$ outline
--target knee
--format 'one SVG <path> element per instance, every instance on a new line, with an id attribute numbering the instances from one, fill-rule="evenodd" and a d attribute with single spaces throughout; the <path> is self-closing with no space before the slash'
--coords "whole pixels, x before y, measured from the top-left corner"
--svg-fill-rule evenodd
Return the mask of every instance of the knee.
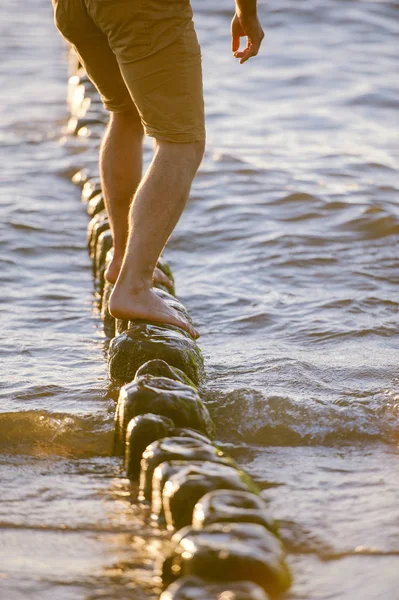
<path id="1" fill-rule="evenodd" d="M 200 141 L 185 143 L 170 142 L 161 140 L 157 140 L 157 152 L 160 152 L 173 160 L 173 162 L 184 164 L 186 169 L 189 168 L 195 173 L 200 165 L 204 155 L 205 147 L 205 141 Z"/>
<path id="2" fill-rule="evenodd" d="M 110 119 L 109 124 L 110 128 L 117 129 L 121 129 L 125 132 L 128 132 L 133 135 L 143 137 L 144 135 L 144 131 L 140 117 L 137 111 L 133 109 L 128 111 L 118 112 L 114 112 L 110 113 Z"/>

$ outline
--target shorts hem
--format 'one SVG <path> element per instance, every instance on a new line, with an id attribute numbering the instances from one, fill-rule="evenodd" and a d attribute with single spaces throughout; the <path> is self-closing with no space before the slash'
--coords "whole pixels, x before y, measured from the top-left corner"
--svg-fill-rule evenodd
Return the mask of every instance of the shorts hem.
<path id="1" fill-rule="evenodd" d="M 145 128 L 145 134 L 150 137 L 153 137 L 158 140 L 168 141 L 173 143 L 188 143 L 205 141 L 206 137 L 206 134 L 204 130 L 192 132 L 182 133 L 170 133 L 160 132 L 154 129 Z"/>

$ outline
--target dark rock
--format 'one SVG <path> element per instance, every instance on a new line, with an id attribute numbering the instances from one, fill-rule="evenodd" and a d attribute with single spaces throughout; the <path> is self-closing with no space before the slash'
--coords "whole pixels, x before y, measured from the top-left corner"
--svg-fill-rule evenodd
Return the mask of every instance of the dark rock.
<path id="1" fill-rule="evenodd" d="M 125 461 L 125 469 L 129 478 L 136 481 L 139 478 L 142 455 L 146 448 L 155 441 L 167 436 L 169 431 L 174 427 L 173 421 L 166 417 L 149 413 L 133 418 L 129 423 L 126 432 Z M 123 449 L 117 447 L 116 451 L 119 455 Z"/>
<path id="2" fill-rule="evenodd" d="M 201 529 L 213 523 L 232 522 L 249 522 L 256 523 L 265 527 L 276 535 L 277 531 L 277 525 L 268 513 L 266 505 L 259 495 L 247 492 L 218 489 L 203 496 L 195 506 L 193 514 L 193 520 L 192 524 L 195 529 Z"/>
<path id="3" fill-rule="evenodd" d="M 163 492 L 163 506 L 168 530 L 178 529 L 191 524 L 195 505 L 204 495 L 213 490 L 222 489 L 258 492 L 257 488 L 249 476 L 232 466 L 219 464 L 215 462 L 200 466 L 188 465 L 172 476 L 165 486 Z"/>
<path id="4" fill-rule="evenodd" d="M 100 192 L 98 192 L 91 198 L 87 205 L 87 213 L 91 218 L 95 216 L 97 214 L 105 209 L 105 206 L 103 194 Z"/>
<path id="5" fill-rule="evenodd" d="M 127 382 L 132 380 L 140 366 L 149 360 L 160 358 L 172 366 L 180 369 L 197 385 L 203 375 L 203 360 L 199 348 L 189 334 L 176 327 L 138 321 L 130 323 L 131 327 L 118 336 L 112 341 L 109 351 L 109 375 L 116 382 Z"/>
<path id="6" fill-rule="evenodd" d="M 177 426 L 188 427 L 199 431 L 211 437 L 213 433 L 213 424 L 207 410 L 195 389 L 180 382 L 165 378 L 146 375 L 137 378 L 132 382 L 122 387 L 119 396 L 115 417 L 115 433 L 123 448 L 125 443 L 125 433 L 129 421 L 135 417 L 149 412 L 170 418 Z"/>
<path id="7" fill-rule="evenodd" d="M 143 501 L 146 500 L 150 501 L 152 493 L 152 481 L 155 468 L 161 463 L 176 460 L 192 461 L 211 461 L 227 463 L 228 459 L 224 456 L 223 452 L 214 446 L 209 441 L 205 442 L 191 437 L 166 437 L 148 446 L 143 453 L 141 463 L 140 484 L 139 499 Z"/>
<path id="8" fill-rule="evenodd" d="M 166 482 L 170 480 L 172 476 L 179 472 L 183 467 L 187 467 L 187 460 L 172 460 L 170 461 L 161 463 L 154 471 L 152 479 L 152 495 L 151 499 L 152 513 L 152 518 L 160 523 L 164 523 L 163 496 L 163 492 Z M 218 458 L 218 464 L 225 464 L 234 468 L 238 467 L 230 457 Z M 208 461 L 195 461 L 190 461 L 190 466 L 197 466 L 205 468 L 209 465 Z"/>
<path id="9" fill-rule="evenodd" d="M 107 337 L 111 339 L 115 336 L 115 318 L 110 314 L 108 306 L 110 296 L 115 285 L 105 280 L 103 291 L 101 303 L 101 317 L 103 324 L 104 332 Z"/>
<path id="10" fill-rule="evenodd" d="M 179 369 L 175 367 L 171 367 L 168 363 L 161 359 L 154 359 L 147 362 L 140 366 L 135 375 L 137 377 L 144 375 L 151 375 L 155 377 L 164 377 L 178 381 L 190 386 L 195 387 L 193 383 L 185 373 Z"/>
<path id="11" fill-rule="evenodd" d="M 268 600 L 268 597 L 261 587 L 249 581 L 239 581 L 232 583 L 227 581 L 224 583 L 210 583 L 198 577 L 192 576 L 188 576 L 180 579 L 168 587 L 161 595 L 159 600 Z"/>
<path id="12" fill-rule="evenodd" d="M 176 534 L 173 539 L 176 545 L 172 555 L 164 561 L 163 572 L 163 579 L 165 586 L 169 584 L 180 577 L 191 575 L 197 576 L 209 581 L 250 581 L 259 585 L 268 593 L 273 594 L 285 591 L 291 583 L 290 573 L 285 562 L 284 551 L 280 541 L 262 526 L 251 523 L 225 523 L 211 525 L 202 530 L 194 530 L 188 527 Z"/>

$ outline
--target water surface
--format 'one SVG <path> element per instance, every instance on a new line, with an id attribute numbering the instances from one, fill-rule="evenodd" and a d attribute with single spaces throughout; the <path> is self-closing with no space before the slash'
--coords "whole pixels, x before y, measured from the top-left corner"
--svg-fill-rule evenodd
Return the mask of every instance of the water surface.
<path id="1" fill-rule="evenodd" d="M 399 230 L 397 144 L 398 89 L 396 72 L 398 4 L 393 2 L 324 0 L 259 2 L 266 35 L 262 54 L 242 67 L 230 57 L 229 24 L 232 2 L 193 1 L 203 51 L 208 135 L 207 154 L 194 184 L 188 207 L 166 251 L 177 280 L 177 290 L 200 330 L 208 377 L 203 393 L 218 425 L 218 439 L 261 484 L 273 514 L 280 519 L 295 580 L 287 600 L 379 600 L 396 597 L 399 560 L 397 440 L 399 407 L 398 344 L 398 236 Z M 0 468 L 0 599 L 146 598 L 153 594 L 152 567 L 164 536 L 151 528 L 143 529 L 118 460 L 110 457 L 114 401 L 107 382 L 103 336 L 94 304 L 91 270 L 85 243 L 87 218 L 69 176 L 81 166 L 96 166 L 95 141 L 65 138 L 67 62 L 65 48 L 52 23 L 51 2 L 7 0 L 0 7 L 1 162 L 0 189 L 2 254 Z"/>

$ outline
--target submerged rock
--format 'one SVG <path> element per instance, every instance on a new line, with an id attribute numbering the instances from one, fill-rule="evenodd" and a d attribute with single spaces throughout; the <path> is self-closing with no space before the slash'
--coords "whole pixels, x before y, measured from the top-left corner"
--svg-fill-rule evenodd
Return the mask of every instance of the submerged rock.
<path id="1" fill-rule="evenodd" d="M 191 437 L 168 437 L 157 441 L 147 447 L 142 456 L 141 464 L 140 485 L 139 500 L 151 500 L 153 474 L 156 467 L 163 462 L 175 460 L 182 460 L 191 462 L 196 461 L 205 461 L 226 462 L 226 458 L 222 451 L 217 448 L 209 441 L 205 442 Z"/>
<path id="2" fill-rule="evenodd" d="M 203 496 L 195 506 L 193 514 L 193 520 L 192 524 L 195 529 L 201 529 L 213 523 L 232 522 L 249 522 L 256 523 L 263 526 L 275 534 L 277 533 L 277 526 L 275 522 L 268 513 L 266 505 L 263 500 L 259 495 L 247 492 L 239 491 L 234 491 L 218 489 Z"/>
<path id="3" fill-rule="evenodd" d="M 285 591 L 289 586 L 291 582 L 290 572 L 285 562 L 285 555 L 280 541 L 272 534 L 260 525 L 249 523 L 227 523 L 211 525 L 202 530 L 194 530 L 188 527 L 177 533 L 173 539 L 176 545 L 172 554 L 165 561 L 163 567 L 163 577 L 164 585 L 168 585 L 180 577 L 191 575 L 197 576 L 209 581 L 227 581 L 231 583 L 237 581 L 250 581 L 259 585 L 268 593 L 273 594 Z"/>
<path id="4" fill-rule="evenodd" d="M 191 524 L 195 505 L 208 492 L 219 489 L 250 491 L 258 494 L 258 489 L 248 475 L 233 466 L 212 462 L 201 465 L 189 465 L 183 467 L 166 482 L 163 491 L 162 501 L 168 530 L 178 529 Z"/>
<path id="5" fill-rule="evenodd" d="M 142 454 L 149 445 L 158 440 L 167 436 L 169 431 L 174 427 L 173 421 L 166 417 L 154 414 L 144 414 L 134 418 L 129 422 L 126 433 L 125 462 L 125 469 L 129 478 L 135 480 L 139 478 Z"/>
<path id="6" fill-rule="evenodd" d="M 132 380 L 140 366 L 151 359 L 162 359 L 172 366 L 182 370 L 196 385 L 203 376 L 203 360 L 199 348 L 189 334 L 176 327 L 138 321 L 132 321 L 129 328 L 113 340 L 109 349 L 109 376 L 116 382 L 127 382 Z"/>
<path id="7" fill-rule="evenodd" d="M 208 411 L 199 396 L 196 390 L 180 382 L 161 377 L 152 377 L 148 375 L 143 375 L 121 388 L 118 401 L 115 418 L 115 431 L 118 443 L 125 444 L 125 433 L 129 421 L 135 417 L 149 412 L 170 418 L 177 426 L 188 427 L 199 431 L 208 436 L 212 436 L 214 427 Z"/>
<path id="8" fill-rule="evenodd" d="M 268 600 L 268 597 L 263 589 L 259 586 L 249 581 L 239 581 L 232 583 L 227 581 L 223 583 L 210 583 L 198 577 L 192 576 L 188 576 L 180 579 L 176 582 L 171 584 L 161 595 L 159 600 Z"/>
<path id="9" fill-rule="evenodd" d="M 135 375 L 137 377 L 144 375 L 151 375 L 155 377 L 164 377 L 178 381 L 190 386 L 195 387 L 193 383 L 185 373 L 181 370 L 175 367 L 171 367 L 167 362 L 161 359 L 154 359 L 147 362 L 140 366 Z"/>

